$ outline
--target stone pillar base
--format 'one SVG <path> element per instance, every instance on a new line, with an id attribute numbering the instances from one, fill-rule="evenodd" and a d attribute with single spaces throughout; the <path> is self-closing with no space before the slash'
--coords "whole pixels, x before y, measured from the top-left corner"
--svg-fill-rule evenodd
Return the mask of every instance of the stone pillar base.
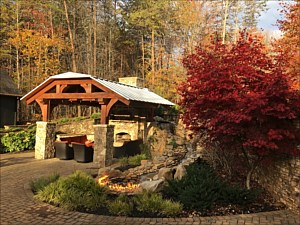
<path id="1" fill-rule="evenodd" d="M 54 145 L 55 137 L 56 123 L 44 122 L 39 121 L 37 122 L 36 135 L 35 154 L 35 158 L 38 159 L 47 159 L 52 158 L 55 156 L 55 152 Z"/>
<path id="2" fill-rule="evenodd" d="M 100 167 L 100 168 L 109 166 L 112 164 L 113 154 L 114 131 L 114 125 L 104 125 L 100 124 L 98 125 L 94 125 L 94 154 L 93 161 L 96 165 Z"/>

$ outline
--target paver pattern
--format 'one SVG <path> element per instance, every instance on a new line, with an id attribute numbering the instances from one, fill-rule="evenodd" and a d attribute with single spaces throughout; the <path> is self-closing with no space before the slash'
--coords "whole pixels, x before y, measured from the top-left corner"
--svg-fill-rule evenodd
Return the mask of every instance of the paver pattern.
<path id="1" fill-rule="evenodd" d="M 70 225 L 74 224 L 123 225 L 138 225 L 159 224 L 182 225 L 253 225 L 300 225 L 300 216 L 291 211 L 287 210 L 253 214 L 228 216 L 210 217 L 172 218 L 140 218 L 118 217 L 104 216 L 68 211 L 34 200 L 29 184 L 31 180 L 37 178 L 55 173 L 62 175 L 67 175 L 76 170 L 82 170 L 92 174 L 97 174 L 97 169 L 93 163 L 79 164 L 72 160 L 65 161 L 56 159 L 38 160 L 34 159 L 34 152 L 25 152 L 27 153 L 5 154 L 1 154 L 0 166 L 1 174 L 1 186 L 0 225 L 14 224 L 36 224 L 40 225 L 47 224 L 51 225 L 62 224 Z"/>

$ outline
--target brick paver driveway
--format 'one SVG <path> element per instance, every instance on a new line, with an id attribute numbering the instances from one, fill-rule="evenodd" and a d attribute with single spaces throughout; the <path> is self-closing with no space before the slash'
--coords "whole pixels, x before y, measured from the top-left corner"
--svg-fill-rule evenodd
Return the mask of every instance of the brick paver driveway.
<path id="1" fill-rule="evenodd" d="M 54 225 L 59 224 L 103 224 L 111 225 L 160 224 L 178 224 L 225 225 L 248 225 L 252 224 L 277 225 L 285 224 L 296 225 L 300 224 L 299 216 L 288 210 L 264 213 L 244 215 L 213 217 L 174 218 L 139 218 L 117 217 L 101 216 L 76 212 L 71 212 L 42 203 L 34 200 L 31 192 L 29 189 L 29 184 L 32 179 L 51 174 L 56 172 L 62 175 L 66 175 L 71 173 L 76 170 L 83 170 L 93 174 L 97 174 L 97 170 L 92 163 L 83 164 L 77 163 L 73 160 L 67 161 L 61 161 L 57 159 L 41 160 L 35 160 L 33 152 L 10 154 L 1 154 L 1 186 L 0 225 L 13 224 L 50 224 Z"/>

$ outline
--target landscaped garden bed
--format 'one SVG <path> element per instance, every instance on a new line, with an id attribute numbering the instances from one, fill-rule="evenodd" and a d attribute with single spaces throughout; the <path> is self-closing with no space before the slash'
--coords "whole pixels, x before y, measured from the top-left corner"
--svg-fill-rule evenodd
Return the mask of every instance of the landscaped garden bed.
<path id="1" fill-rule="evenodd" d="M 78 171 L 66 177 L 60 177 L 56 175 L 47 178 L 43 178 L 33 181 L 31 185 L 36 198 L 47 203 L 71 210 L 96 214 L 105 215 L 140 217 L 177 217 L 200 216 L 209 216 L 239 214 L 244 214 L 282 209 L 285 207 L 275 202 L 269 194 L 263 190 L 256 187 L 251 190 L 241 188 L 237 183 L 233 184 L 222 179 L 217 174 L 211 167 L 202 160 L 198 161 L 188 166 L 186 175 L 180 180 L 176 180 L 168 181 L 161 191 L 156 192 L 144 191 L 140 190 L 132 194 L 112 192 L 108 186 L 100 186 L 97 179 L 91 175 Z"/>

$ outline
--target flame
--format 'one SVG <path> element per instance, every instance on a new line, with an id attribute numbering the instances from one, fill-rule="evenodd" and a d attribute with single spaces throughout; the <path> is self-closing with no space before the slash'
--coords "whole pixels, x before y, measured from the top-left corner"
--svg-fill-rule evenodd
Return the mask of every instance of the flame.
<path id="1" fill-rule="evenodd" d="M 98 179 L 98 182 L 100 186 L 104 186 L 107 185 L 108 181 L 107 177 L 108 179 L 108 175 L 105 175 L 101 177 Z"/>
<path id="2" fill-rule="evenodd" d="M 101 186 L 107 186 L 111 191 L 120 192 L 134 192 L 138 190 L 139 190 L 140 184 L 136 184 L 129 182 L 125 184 L 114 184 L 109 182 L 108 175 L 104 175 L 98 179 L 98 184 Z"/>

